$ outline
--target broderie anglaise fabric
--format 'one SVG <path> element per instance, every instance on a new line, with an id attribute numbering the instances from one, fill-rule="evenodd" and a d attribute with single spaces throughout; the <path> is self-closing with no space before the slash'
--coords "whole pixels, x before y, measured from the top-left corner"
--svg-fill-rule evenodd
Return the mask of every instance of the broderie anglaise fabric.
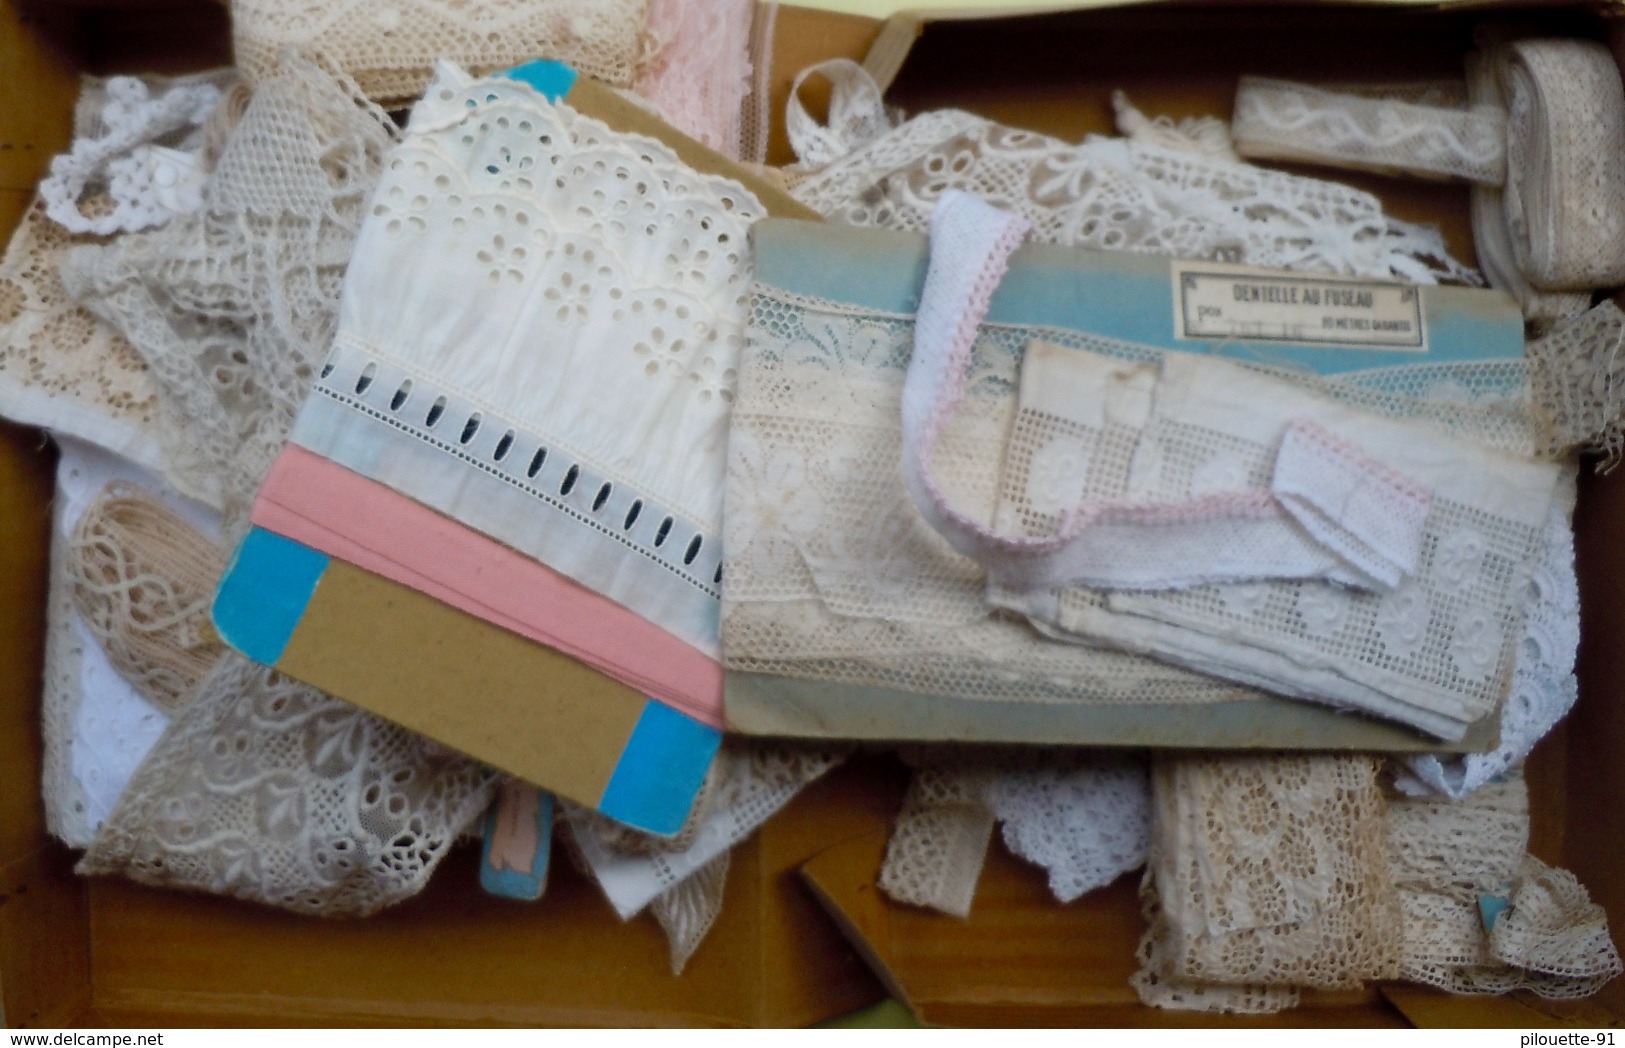
<path id="1" fill-rule="evenodd" d="M 1075 145 L 955 110 L 928 111 L 894 128 L 865 72 L 853 63 L 836 61 L 808 71 L 825 73 L 836 84 L 832 112 L 845 112 L 847 126 L 814 136 L 792 93 L 790 126 L 804 129 L 792 138 L 806 165 L 790 169 L 792 193 L 836 222 L 922 232 L 938 199 L 948 189 L 961 189 L 1029 220 L 1037 240 L 1065 245 L 1247 263 L 1266 267 L 1434 282 L 1438 276 L 1466 279 L 1473 275 L 1449 257 L 1439 236 L 1389 219 L 1374 196 L 1337 184 L 1269 171 L 1192 148 L 1170 148 L 1167 135 L 1122 140 L 1094 137 Z M 1119 118 L 1136 127 L 1130 107 Z"/>
<path id="2" fill-rule="evenodd" d="M 630 608 L 703 651 L 715 654 L 724 453 L 749 281 L 748 230 L 763 209 L 745 188 L 730 179 L 695 172 L 659 141 L 617 132 L 512 80 L 476 80 L 444 64 L 387 166 L 369 209 L 347 278 L 337 338 L 293 435 L 296 443 L 486 533 Z"/>
<path id="3" fill-rule="evenodd" d="M 1301 698 L 1355 706 L 1451 738 L 1494 709 L 1504 691 L 1523 618 L 1527 562 L 1535 555 L 1553 499 L 1558 467 L 1502 455 L 1415 426 L 1343 409 L 1227 361 L 1170 353 L 1136 415 L 1100 373 L 1122 363 L 1038 344 L 1028 348 L 998 523 L 1012 534 L 1045 535 L 1057 529 L 1058 513 L 1082 499 L 1137 499 L 1170 503 L 1271 485 L 1280 492 L 1293 419 L 1312 419 L 1340 444 L 1350 439 L 1382 467 L 1422 480 L 1430 499 L 1419 504 L 1416 557 L 1397 586 L 1340 585 L 1320 579 L 1279 579 L 1293 544 L 1287 536 L 1262 548 L 1235 561 L 1260 581 L 1185 584 L 1152 592 L 1022 589 L 995 577 L 990 594 L 995 603 L 1026 613 L 1043 629 L 1116 643 Z M 1342 458 L 1316 455 L 1300 471 L 1346 524 L 1358 517 L 1388 539 L 1403 516 L 1383 498 L 1357 512 L 1380 486 L 1363 480 L 1341 494 L 1337 479 L 1351 468 Z M 1161 525 L 1146 528 L 1141 542 L 1156 550 Z M 1240 526 L 1221 522 L 1210 537 L 1216 543 Z"/>
<path id="4" fill-rule="evenodd" d="M 1231 129 L 1237 152 L 1249 158 L 1292 160 L 1460 179 L 1499 186 L 1506 173 L 1505 115 L 1495 106 L 1455 107 L 1421 105 L 1403 99 L 1332 91 L 1305 84 L 1247 76 L 1238 85 Z"/>
<path id="5" fill-rule="evenodd" d="M 366 915 L 411 896 L 422 888 L 438 862 L 491 801 L 498 775 L 471 760 L 441 751 L 432 753 L 415 735 L 229 652 L 144 761 L 78 867 L 83 874 L 122 874 L 151 885 L 209 891 L 323 916 Z"/>
<path id="6" fill-rule="evenodd" d="M 256 87 L 275 74 L 289 48 L 318 57 L 353 77 L 367 98 L 383 103 L 407 103 L 422 93 L 439 58 L 455 61 L 484 74 L 540 57 L 563 61 L 586 74 L 622 87 L 631 84 L 639 55 L 646 0 L 435 0 L 233 0 L 231 7 L 234 53 L 246 79 Z"/>
<path id="7" fill-rule="evenodd" d="M 1394 977 L 1398 969 L 1401 911 L 1393 890 L 1384 829 L 1384 801 L 1377 782 L 1377 761 L 1366 756 L 1159 757 L 1153 764 L 1154 837 L 1144 889 L 1149 922 L 1133 984 L 1147 1004 L 1215 1011 L 1272 1011 L 1295 1003 L 1295 987 L 1355 989 L 1368 980 Z"/>
<path id="8" fill-rule="evenodd" d="M 359 102 L 353 90 L 304 59 L 290 57 L 281 74 L 260 84 L 224 149 L 201 211 L 179 217 L 160 230 L 125 236 L 105 246 L 80 248 L 71 253 L 62 275 L 70 293 L 122 332 L 145 360 L 159 386 L 165 473 L 182 492 L 226 511 L 229 531 L 242 527 L 259 482 L 282 444 L 333 333 L 340 282 L 349 260 L 362 208 L 394 130 L 383 112 Z"/>

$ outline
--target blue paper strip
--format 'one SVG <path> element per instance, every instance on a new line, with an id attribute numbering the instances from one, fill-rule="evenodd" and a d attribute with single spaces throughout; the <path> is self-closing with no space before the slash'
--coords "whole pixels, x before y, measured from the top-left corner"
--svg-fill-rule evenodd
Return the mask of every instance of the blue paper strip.
<path id="1" fill-rule="evenodd" d="M 549 870 L 554 809 L 553 794 L 524 783 L 513 781 L 504 784 L 484 817 L 480 883 L 483 890 L 495 896 L 525 901 L 535 901 L 544 894 Z M 509 855 L 493 855 L 493 845 L 498 839 L 499 818 L 523 818 L 532 820 L 535 846 L 516 864 Z M 509 835 L 515 839 L 528 835 L 521 829 Z"/>
<path id="2" fill-rule="evenodd" d="M 251 659 L 267 665 L 275 665 L 281 657 L 330 561 L 326 555 L 265 529 L 253 528 L 242 542 L 217 589 L 211 613 L 216 629 L 225 642 Z"/>
<path id="3" fill-rule="evenodd" d="M 578 75 L 574 69 L 561 62 L 549 60 L 534 60 L 501 72 L 497 75 L 529 84 L 550 101 L 556 102 L 567 96 Z"/>
<path id="4" fill-rule="evenodd" d="M 721 732 L 658 701 L 648 700 L 597 807 L 604 815 L 659 836 L 673 834 L 682 828 L 722 739 Z"/>

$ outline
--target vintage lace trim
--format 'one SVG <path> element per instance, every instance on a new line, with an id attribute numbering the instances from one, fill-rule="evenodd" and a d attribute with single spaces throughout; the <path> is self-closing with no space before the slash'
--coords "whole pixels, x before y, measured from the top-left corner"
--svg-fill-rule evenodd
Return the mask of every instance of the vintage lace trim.
<path id="1" fill-rule="evenodd" d="M 144 487 L 213 541 L 219 527 L 215 515 L 164 490 L 156 476 L 93 445 L 61 437 L 53 515 L 42 706 L 43 765 L 42 794 L 49 831 L 74 847 L 86 847 L 169 720 L 162 710 L 140 695 L 112 665 L 76 608 L 67 565 L 72 535 L 87 508 L 110 482 Z"/>
<path id="2" fill-rule="evenodd" d="M 1605 472 L 1615 467 L 1625 452 L 1625 360 L 1621 359 L 1625 344 L 1625 313 L 1609 298 L 1577 317 L 1558 324 L 1543 337 L 1529 341 L 1526 346 L 1537 407 L 1547 428 L 1552 453 L 1563 453 L 1576 449 L 1603 455 L 1599 468 Z"/>
<path id="3" fill-rule="evenodd" d="M 648 16 L 643 32 L 655 50 L 639 68 L 632 90 L 651 101 L 669 123 L 731 159 L 758 161 L 762 158 L 745 153 L 743 113 L 753 81 L 751 40 L 755 0 L 648 0 Z"/>
<path id="4" fill-rule="evenodd" d="M 1530 597 L 1515 658 L 1510 687 L 1499 716 L 1500 740 L 1490 753 L 1455 756 L 1421 755 L 1405 759 L 1408 773 L 1397 776 L 1395 785 L 1404 792 L 1417 795 L 1436 793 L 1458 799 L 1519 767 L 1537 742 L 1565 716 L 1577 700 L 1578 686 L 1574 671 L 1580 635 L 1580 611 L 1571 518 L 1575 500 L 1575 469 L 1571 466 L 1564 470 L 1529 578 Z"/>
<path id="5" fill-rule="evenodd" d="M 704 940 L 721 912 L 731 852 L 725 851 L 698 869 L 694 874 L 655 898 L 650 905 L 650 910 L 668 938 L 670 949 L 670 968 L 674 976 L 680 975 L 691 957 Z"/>
<path id="6" fill-rule="evenodd" d="M 86 874 L 119 873 L 149 885 L 211 891 L 319 916 L 365 916 L 420 891 L 438 862 L 490 803 L 498 775 L 468 759 L 429 749 L 410 733 L 229 652 L 146 759 L 77 869 Z"/>
<path id="7" fill-rule="evenodd" d="M 63 289 L 59 268 L 72 244 L 93 242 L 88 238 L 74 238 L 45 215 L 44 202 L 37 199 L 25 213 L 0 262 L 0 415 L 22 423 L 37 425 L 108 448 L 152 469 L 161 466 L 157 386 L 139 354 L 113 329 L 76 304 Z"/>
<path id="8" fill-rule="evenodd" d="M 1528 831 L 1527 788 L 1520 776 L 1489 784 L 1464 800 L 1395 800 L 1390 807 L 1388 839 L 1405 926 L 1399 977 L 1459 994 L 1492 994 L 1525 988 L 1547 998 L 1587 997 L 1625 970 L 1608 932 L 1606 916 L 1569 872 L 1552 868 L 1525 853 Z"/>
<path id="9" fill-rule="evenodd" d="M 55 157 L 39 189 L 48 216 L 72 233 L 106 235 L 155 227 L 201 206 L 201 191 L 211 165 L 202 154 L 202 126 L 219 107 L 235 76 L 228 74 L 205 74 L 150 84 L 134 77 L 114 77 L 104 81 L 88 81 L 81 106 L 102 102 L 93 119 L 80 118 L 80 124 L 94 124 L 94 133 L 78 132 L 69 152 Z M 82 204 L 88 193 L 105 194 L 106 203 L 87 213 Z"/>
<path id="10" fill-rule="evenodd" d="M 79 611 L 115 667 L 138 692 L 171 717 L 180 711 L 225 650 L 208 625 L 209 606 L 227 559 L 213 540 L 154 498 L 129 485 L 113 483 L 85 510 L 75 529 L 66 564 Z"/>
<path id="11" fill-rule="evenodd" d="M 1237 153 L 1249 158 L 1299 161 L 1390 172 L 1403 172 L 1429 177 L 1449 177 L 1500 186 L 1506 175 L 1505 114 L 1493 107 L 1465 108 L 1421 105 L 1400 99 L 1361 94 L 1345 94 L 1299 83 L 1246 76 L 1239 81 L 1231 127 Z"/>
<path id="12" fill-rule="evenodd" d="M 1398 969 L 1401 914 L 1392 888 L 1376 762 L 1364 756 L 1294 756 L 1158 757 L 1153 766 L 1154 834 L 1146 885 L 1150 923 L 1142 950 L 1143 966 L 1132 982 L 1150 1004 L 1189 983 L 1248 988 L 1308 986 L 1329 989 L 1356 989 L 1369 979 L 1391 978 Z M 1279 996 L 1249 988 L 1242 996 L 1281 1004 Z"/>
<path id="13" fill-rule="evenodd" d="M 159 386 L 166 474 L 180 491 L 226 511 L 229 531 L 241 531 L 260 480 L 281 447 L 335 329 L 340 281 L 348 264 L 360 213 L 394 130 L 383 112 L 359 102 L 355 90 L 304 60 L 290 57 L 280 74 L 260 84 L 224 149 L 202 211 L 178 218 L 159 230 L 126 236 L 105 246 L 81 247 L 71 253 L 62 275 L 70 293 L 121 331 L 145 360 Z"/>
<path id="14" fill-rule="evenodd" d="M 1358 443 L 1381 466 L 1418 477 L 1431 494 L 1419 521 L 1422 557 L 1392 591 L 1357 589 L 1317 579 L 1202 584 L 1148 592 L 1023 588 L 993 573 L 990 600 L 1030 616 L 1042 629 L 1092 642 L 1103 638 L 1198 669 L 1306 699 L 1353 706 L 1450 738 L 1492 711 L 1503 695 L 1524 617 L 1526 565 L 1537 551 L 1559 467 L 1503 456 L 1428 431 L 1346 411 L 1223 360 L 1170 353 L 1143 417 L 1129 417 L 1106 385 L 1087 380 L 1108 363 L 1072 351 L 1040 353 L 1030 347 L 1023 366 L 1043 371 L 1022 381 L 1020 406 L 1007 451 L 1005 495 L 999 517 L 1027 535 L 1053 535 L 1063 522 L 1058 512 L 1082 499 L 1168 501 L 1271 485 L 1278 491 L 1288 444 L 1274 445 L 1287 419 L 1314 418 Z M 1290 536 L 1231 559 L 1266 570 L 1272 546 L 1283 569 L 1292 561 Z M 1337 495 L 1332 478 L 1303 472 L 1330 493 L 1323 501 L 1347 515 L 1360 501 Z M 1367 523 L 1394 524 L 1399 514 L 1375 505 Z M 1124 541 L 1122 560 L 1132 563 L 1132 543 Z"/>
<path id="15" fill-rule="evenodd" d="M 1625 88 L 1610 49 L 1597 42 L 1566 39 L 1518 41 L 1492 50 L 1489 59 L 1496 72 L 1508 112 L 1507 182 L 1502 195 L 1505 221 L 1519 269 L 1533 287 L 1548 291 L 1581 290 L 1625 284 L 1625 175 L 1608 159 L 1625 153 Z"/>
<path id="16" fill-rule="evenodd" d="M 1150 837 L 1150 798 L 1145 763 L 1137 757 L 1088 751 L 938 748 L 911 755 L 910 762 L 919 764 L 888 846 L 878 886 L 894 899 L 962 916 L 968 914 L 994 822 L 999 821 L 1004 844 L 1015 854 L 1046 869 L 1052 894 L 1062 903 L 1070 902 L 1145 863 Z"/>
<path id="17" fill-rule="evenodd" d="M 1338 184 L 1274 172 L 1224 159 L 1202 149 L 1170 148 L 1171 136 L 1116 139 L 1093 137 L 1078 145 L 997 124 L 965 112 L 946 110 L 925 113 L 894 127 L 870 78 L 854 63 L 833 62 L 805 72 L 826 74 L 834 83 L 830 126 L 821 128 L 807 117 L 793 91 L 787 121 L 802 164 L 787 170 L 795 196 L 836 222 L 924 232 L 937 199 L 948 189 L 961 189 L 1028 220 L 1040 241 L 1099 249 L 1125 250 L 1301 270 L 1433 282 L 1442 277 L 1475 281 L 1475 275 L 1449 257 L 1439 234 L 1388 219 L 1376 197 Z M 1136 130 L 1145 120 L 1124 103 L 1118 119 Z"/>
<path id="18" fill-rule="evenodd" d="M 624 87 L 632 82 L 646 10 L 645 0 L 427 0 L 231 0 L 234 55 L 246 79 L 256 88 L 279 71 L 286 52 L 291 48 L 316 57 L 353 77 L 365 97 L 381 103 L 407 103 L 421 94 L 431 79 L 435 62 L 443 57 L 484 74 L 540 57 L 561 60 L 585 74 Z"/>

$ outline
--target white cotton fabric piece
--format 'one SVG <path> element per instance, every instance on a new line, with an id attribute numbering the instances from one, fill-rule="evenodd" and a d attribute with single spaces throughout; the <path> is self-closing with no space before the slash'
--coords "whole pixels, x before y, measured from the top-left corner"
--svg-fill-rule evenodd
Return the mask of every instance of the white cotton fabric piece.
<path id="1" fill-rule="evenodd" d="M 1580 611 L 1572 524 L 1577 468 L 1572 462 L 1563 470 L 1529 581 L 1531 596 L 1516 654 L 1510 687 L 1500 715 L 1498 745 L 1489 753 L 1457 755 L 1420 755 L 1404 759 L 1404 770 L 1395 776 L 1395 787 L 1412 796 L 1436 794 L 1459 800 L 1520 767 L 1536 743 L 1569 713 L 1579 696 L 1575 665 L 1580 636 Z"/>
<path id="2" fill-rule="evenodd" d="M 170 721 L 163 711 L 137 692 L 114 668 L 75 607 L 61 557 L 83 513 L 107 485 L 117 481 L 140 487 L 212 538 L 221 539 L 218 514 L 171 491 L 158 476 L 97 447 L 69 438 L 58 438 L 60 453 L 53 513 L 52 560 L 47 622 L 46 668 L 42 718 L 45 749 L 43 795 L 50 832 L 74 847 L 88 847 L 142 761 Z"/>
<path id="3" fill-rule="evenodd" d="M 750 276 L 748 228 L 764 211 L 747 189 L 730 179 L 694 172 L 660 141 L 619 132 L 508 79 L 477 80 L 443 62 L 373 196 L 346 276 L 334 349 L 294 427 L 293 441 L 479 530 L 630 608 L 701 650 L 716 655 L 722 489 L 728 428 Z"/>
<path id="4" fill-rule="evenodd" d="M 1353 410 L 1222 359 L 1168 353 L 1142 425 L 1107 434 L 1099 409 L 1072 412 L 1066 389 L 1090 390 L 1107 361 L 1064 350 L 1027 358 L 1044 369 L 1038 381 L 1022 384 L 1022 400 L 1006 465 L 1005 520 L 1041 535 L 1054 519 L 1034 508 L 1065 504 L 1078 493 L 1173 500 L 1190 497 L 1214 477 L 1224 486 L 1268 484 L 1276 442 L 1290 420 L 1311 417 L 1385 467 L 1415 478 L 1431 493 L 1416 574 L 1391 591 L 1363 591 L 1316 580 L 1209 585 L 1164 592 L 1095 591 L 1076 588 L 1020 591 L 994 585 L 988 595 L 995 604 L 1026 615 L 1044 631 L 1088 643 L 1108 643 L 1290 696 L 1363 711 L 1403 722 L 1445 739 L 1458 739 L 1470 724 L 1493 712 L 1504 692 L 1523 622 L 1529 565 L 1544 534 L 1561 466 L 1505 454 L 1422 427 Z M 1058 471 L 1044 464 L 1057 459 L 1070 467 Z"/>
<path id="5" fill-rule="evenodd" d="M 581 858 L 622 921 L 633 918 L 657 899 L 705 871 L 718 859 L 751 834 L 807 786 L 844 759 L 844 753 L 819 749 L 800 749 L 773 742 L 742 742 L 726 746 L 718 758 L 719 785 L 708 801 L 709 811 L 681 849 L 665 850 L 655 840 L 637 848 L 627 847 L 620 833 L 603 828 L 601 815 L 561 800 L 560 805 Z M 699 943 L 684 941 L 688 954 Z M 716 892 L 722 891 L 718 874 Z"/>

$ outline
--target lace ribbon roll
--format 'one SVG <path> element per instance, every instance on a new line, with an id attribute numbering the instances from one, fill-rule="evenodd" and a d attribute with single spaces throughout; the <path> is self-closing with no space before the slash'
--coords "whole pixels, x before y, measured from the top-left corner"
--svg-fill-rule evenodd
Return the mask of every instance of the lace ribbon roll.
<path id="1" fill-rule="evenodd" d="M 745 115 L 747 99 L 754 84 L 752 47 L 754 18 L 758 16 L 758 4 L 751 0 L 649 0 L 648 17 L 644 32 L 655 52 L 641 64 L 632 90 L 649 101 L 673 125 L 704 144 L 736 160 L 762 161 L 754 151 L 756 142 L 746 143 Z"/>
<path id="2" fill-rule="evenodd" d="M 1581 290 L 1625 284 L 1625 92 L 1613 54 L 1600 43 L 1575 40 L 1525 40 L 1495 49 L 1490 55 L 1508 110 L 1507 180 L 1503 200 L 1507 228 L 1520 270 L 1531 285 L 1545 291 Z"/>
<path id="3" fill-rule="evenodd" d="M 116 483 L 107 488 L 81 515 L 66 561 L 77 606 L 116 669 L 147 699 L 172 716 L 179 712 L 225 650 L 207 627 L 209 606 L 227 558 L 216 543 L 156 499 L 131 486 Z"/>
<path id="4" fill-rule="evenodd" d="M 1240 78 L 1230 130 L 1236 150 L 1243 157 L 1305 162 L 1500 185 L 1506 174 L 1505 115 L 1492 107 L 1454 108 L 1420 105 L 1397 99 L 1336 92 L 1302 84 L 1251 76 Z"/>
<path id="5" fill-rule="evenodd" d="M 300 0 L 234 0 L 230 3 L 234 54 L 246 80 L 255 87 L 276 72 L 287 50 L 298 50 L 352 76 L 366 97 L 381 104 L 407 103 L 421 94 L 431 78 L 436 61 L 443 58 L 488 73 L 542 56 L 563 61 L 585 74 L 621 87 L 632 83 L 640 51 L 640 36 L 646 13 L 646 0 L 429 0 Z"/>

